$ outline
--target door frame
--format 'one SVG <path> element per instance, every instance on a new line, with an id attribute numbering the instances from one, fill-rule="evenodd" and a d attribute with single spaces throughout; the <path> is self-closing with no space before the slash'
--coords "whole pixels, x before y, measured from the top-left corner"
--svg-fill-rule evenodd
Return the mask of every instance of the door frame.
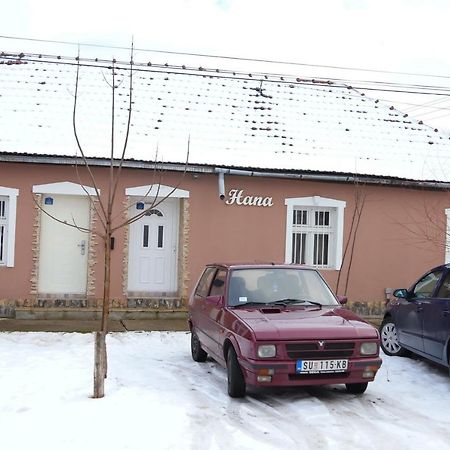
<path id="1" fill-rule="evenodd" d="M 125 188 L 125 194 L 127 197 L 127 202 L 130 211 L 133 211 L 132 206 L 139 202 L 145 203 L 149 203 L 155 199 L 161 199 L 165 197 L 175 200 L 176 228 L 173 229 L 174 236 L 173 237 L 176 246 L 174 272 L 172 275 L 175 288 L 174 294 L 177 295 L 180 291 L 180 272 L 185 270 L 184 265 L 180 263 L 180 231 L 185 228 L 184 213 L 181 200 L 188 199 L 190 195 L 189 191 L 166 185 L 157 185 L 147 185 Z M 124 284 L 126 288 L 125 293 L 126 297 L 130 295 L 134 296 L 138 294 L 143 297 L 152 296 L 152 292 L 143 292 L 130 290 L 128 273 L 130 260 L 131 238 L 131 225 L 127 227 L 128 240 L 126 262 L 126 269 L 125 273 L 126 279 Z M 181 256 L 184 260 L 184 250 Z M 129 212 L 129 216 L 133 215 Z"/>
<path id="2" fill-rule="evenodd" d="M 81 197 L 92 197 L 96 202 L 97 194 L 100 195 L 100 191 L 92 187 L 66 181 L 62 182 L 58 182 L 38 185 L 33 185 L 32 192 L 35 198 L 36 204 L 40 204 L 40 200 L 43 195 L 71 195 Z M 42 297 L 38 287 L 39 273 L 40 232 L 41 215 L 45 213 L 38 206 L 37 211 L 37 220 L 34 226 L 35 228 L 33 243 L 33 248 L 34 266 L 32 271 L 31 294 L 37 295 L 38 299 Z M 71 297 L 78 299 L 79 297 L 86 298 L 95 294 L 95 281 L 93 275 L 93 266 L 95 262 L 91 257 L 94 244 L 94 233 L 89 233 L 87 250 L 88 254 L 87 266 L 86 289 L 85 294 L 77 295 L 73 294 Z M 90 209 L 89 226 L 92 230 L 93 224 L 92 204 L 89 204 Z M 45 298 L 50 297 L 60 298 L 61 294 L 44 294 Z"/>

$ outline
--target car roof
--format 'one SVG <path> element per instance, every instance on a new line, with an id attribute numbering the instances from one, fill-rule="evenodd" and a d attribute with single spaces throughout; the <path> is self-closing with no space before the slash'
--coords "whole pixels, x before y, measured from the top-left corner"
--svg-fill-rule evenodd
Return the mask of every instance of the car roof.
<path id="1" fill-rule="evenodd" d="M 445 264 L 441 265 L 432 268 L 422 273 L 425 274 L 438 270 L 443 270 L 450 269 L 450 263 Z"/>
<path id="2" fill-rule="evenodd" d="M 210 263 L 205 266 L 209 267 L 213 267 L 218 266 L 223 267 L 230 270 L 235 269 L 253 269 L 276 268 L 290 269 L 305 270 L 317 270 L 309 266 L 297 264 L 287 264 L 283 263 L 263 262 L 259 263 L 251 262 L 242 262 L 234 263 L 226 262 L 228 263 L 220 262 L 215 263 Z"/>

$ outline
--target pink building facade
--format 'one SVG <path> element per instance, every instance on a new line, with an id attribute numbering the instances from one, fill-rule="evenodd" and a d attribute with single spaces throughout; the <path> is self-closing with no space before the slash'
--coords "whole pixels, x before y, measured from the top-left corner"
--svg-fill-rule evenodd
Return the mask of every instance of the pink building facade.
<path id="1" fill-rule="evenodd" d="M 402 182 L 360 178 L 356 184 L 355 180 L 316 174 L 305 179 L 291 173 L 261 173 L 221 170 L 208 166 L 189 166 L 186 172 L 166 169 L 155 184 L 154 170 L 149 167 L 126 168 L 121 177 L 114 214 L 116 223 L 120 223 L 172 190 L 171 196 L 153 208 L 141 219 L 115 231 L 112 254 L 112 308 L 175 311 L 184 309 L 189 293 L 206 263 L 221 261 L 232 262 L 293 262 L 311 265 L 318 268 L 335 293 L 348 296 L 350 307 L 361 308 L 368 314 L 378 314 L 392 289 L 408 286 L 426 270 L 446 261 L 447 210 L 450 206 L 450 200 L 445 190 L 419 187 Z M 97 309 L 103 293 L 103 242 L 97 234 L 101 229 L 96 212 L 96 194 L 83 170 L 75 170 L 69 159 L 26 157 L 19 162 L 0 162 L 0 224 L 1 228 L 0 305 L 2 313 L 8 315 L 25 308 Z M 107 195 L 109 171 L 92 163 L 101 195 Z M 62 223 L 77 224 L 77 229 Z"/>

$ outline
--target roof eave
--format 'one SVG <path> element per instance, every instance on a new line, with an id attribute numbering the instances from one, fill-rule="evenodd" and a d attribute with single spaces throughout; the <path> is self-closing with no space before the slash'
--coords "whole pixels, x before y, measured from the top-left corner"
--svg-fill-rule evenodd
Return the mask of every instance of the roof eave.
<path id="1" fill-rule="evenodd" d="M 256 170 L 248 167 L 232 167 L 204 164 L 156 162 L 150 161 L 126 160 L 122 163 L 124 168 L 139 169 L 157 169 L 181 172 L 215 174 L 222 173 L 226 175 L 292 179 L 299 180 L 329 182 L 376 185 L 433 190 L 450 190 L 450 183 L 428 180 L 420 180 L 374 175 L 353 174 L 349 173 L 287 170 L 260 169 Z M 44 164 L 65 165 L 84 165 L 83 160 L 79 157 L 49 155 L 27 154 L 0 152 L 0 162 Z M 90 165 L 100 167 L 110 167 L 110 158 L 87 158 Z"/>

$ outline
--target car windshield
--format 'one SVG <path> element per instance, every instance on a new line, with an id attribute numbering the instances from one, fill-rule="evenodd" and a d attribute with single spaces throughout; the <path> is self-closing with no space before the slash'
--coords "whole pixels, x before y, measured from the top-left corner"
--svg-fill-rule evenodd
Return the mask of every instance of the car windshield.
<path id="1" fill-rule="evenodd" d="M 330 305 L 335 306 L 339 304 L 329 288 L 317 271 L 297 268 L 247 268 L 243 269 L 235 269 L 231 272 L 228 291 L 228 306 L 246 305 L 250 306 L 267 305 L 297 305 L 301 306 L 310 305 L 318 305 L 323 306 Z"/>

